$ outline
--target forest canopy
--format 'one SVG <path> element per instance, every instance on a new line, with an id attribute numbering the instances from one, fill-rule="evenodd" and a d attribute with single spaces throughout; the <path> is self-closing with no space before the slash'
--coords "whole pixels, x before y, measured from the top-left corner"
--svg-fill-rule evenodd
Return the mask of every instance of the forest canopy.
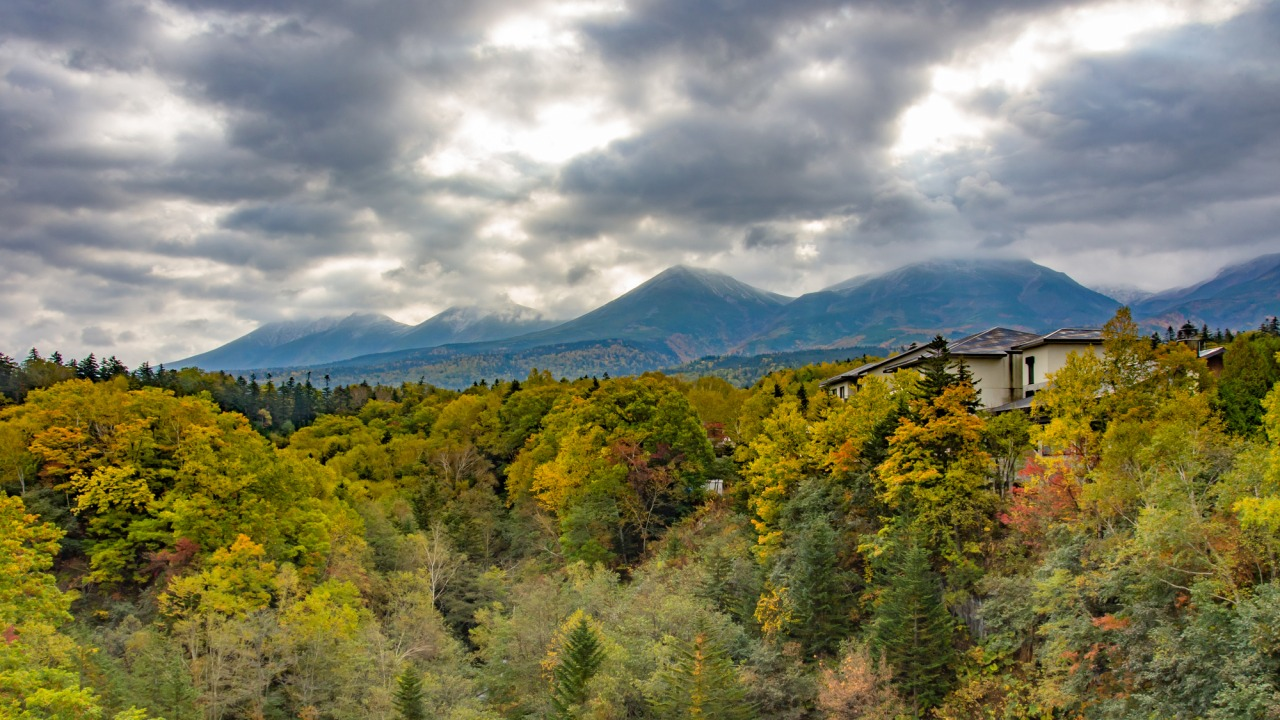
<path id="1" fill-rule="evenodd" d="M 818 382 L 862 361 L 777 370 L 745 389 L 714 377 L 687 380 L 655 374 L 562 380 L 542 371 L 453 392 L 414 382 L 391 388 L 250 378 L 29 355 L 0 361 L 0 718 L 337 718 L 1116 718 L 1149 717 L 1276 718 L 1280 702 L 1280 339 L 1265 330 L 1232 337 L 1220 377 L 1181 342 L 1160 342 L 1142 333 L 1123 310 L 1106 327 L 1100 353 L 1073 356 L 1023 415 L 978 413 L 966 372 L 956 365 L 866 381 L 846 402 L 823 393 Z"/>

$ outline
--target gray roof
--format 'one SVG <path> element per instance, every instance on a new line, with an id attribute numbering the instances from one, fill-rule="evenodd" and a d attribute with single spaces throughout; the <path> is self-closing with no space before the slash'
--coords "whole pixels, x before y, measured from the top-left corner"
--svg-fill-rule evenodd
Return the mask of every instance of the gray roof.
<path id="1" fill-rule="evenodd" d="M 875 362 L 865 364 L 840 374 L 824 380 L 819 383 L 820 388 L 846 381 L 851 381 L 877 370 L 887 370 L 895 368 L 903 364 L 923 352 L 927 346 L 917 346 L 903 352 Z"/>
<path id="2" fill-rule="evenodd" d="M 953 355 L 968 356 L 1003 356 L 1016 345 L 1033 341 L 1042 337 L 1036 334 L 1006 328 L 996 327 L 950 342 L 947 347 L 949 353 Z"/>
<path id="3" fill-rule="evenodd" d="M 994 414 L 1018 410 L 1029 410 L 1034 399 L 1033 397 L 1025 397 L 997 406 L 985 409 L 989 412 Z"/>
<path id="4" fill-rule="evenodd" d="M 1226 349 L 1224 346 L 1220 346 L 1203 350 L 1198 353 L 1198 357 L 1204 359 L 1224 354 Z"/>
<path id="5" fill-rule="evenodd" d="M 1096 328 L 1062 328 L 1014 346 L 1012 350 L 1022 350 L 1049 343 L 1075 343 L 1100 344 L 1102 341 L 1101 330 Z"/>

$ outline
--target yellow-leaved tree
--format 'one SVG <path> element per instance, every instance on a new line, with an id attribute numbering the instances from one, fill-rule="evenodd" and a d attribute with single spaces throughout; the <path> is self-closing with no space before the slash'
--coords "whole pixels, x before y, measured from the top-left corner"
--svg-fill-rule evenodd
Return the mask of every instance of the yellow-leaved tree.
<path id="1" fill-rule="evenodd" d="M 62 720 L 102 717 L 103 712 L 96 693 L 82 684 L 79 669 L 83 656 L 91 652 L 60 631 L 60 627 L 72 619 L 69 611 L 72 597 L 58 589 L 53 576 L 49 574 L 62 532 L 26 512 L 21 498 L 0 495 L 0 718 Z M 141 720 L 146 715 L 135 709 L 116 714 L 117 720 Z"/>
<path id="2" fill-rule="evenodd" d="M 888 507 L 906 519 L 919 541 L 949 563 L 957 563 L 980 554 L 982 540 L 991 532 L 994 497 L 986 488 L 993 461 L 983 447 L 983 420 L 967 409 L 976 397 L 972 385 L 963 383 L 945 388 L 941 394 L 927 403 L 916 402 L 915 408 L 920 420 L 904 418 L 889 440 L 889 455 L 878 468 L 882 499 Z"/>

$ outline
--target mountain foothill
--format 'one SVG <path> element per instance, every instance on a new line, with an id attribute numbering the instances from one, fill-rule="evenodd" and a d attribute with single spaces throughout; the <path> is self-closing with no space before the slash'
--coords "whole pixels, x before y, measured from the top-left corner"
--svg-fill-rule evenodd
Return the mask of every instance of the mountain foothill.
<path id="1" fill-rule="evenodd" d="M 378 314 L 271 323 L 214 350 L 167 365 L 244 373 L 329 376 L 334 383 L 368 382 L 394 383 L 422 380 L 446 387 L 463 387 L 483 379 L 525 376 L 533 367 L 562 377 L 635 374 L 717 357 L 736 358 L 820 351 L 882 355 L 941 334 L 951 338 L 998 326 L 1042 332 L 1062 327 L 1100 327 L 1122 303 L 1082 285 L 1067 275 L 1028 260 L 967 260 L 928 260 L 880 274 L 861 276 L 793 299 L 760 289 L 713 270 L 675 265 L 618 298 L 575 319 L 557 323 L 534 310 L 511 303 L 490 307 L 453 307 L 413 327 Z M 1189 323 L 1197 327 L 1247 329 L 1276 313 L 1280 291 L 1280 253 L 1228 267 L 1203 283 L 1150 295 L 1131 304 L 1135 316 L 1147 329 L 1159 332 Z"/>

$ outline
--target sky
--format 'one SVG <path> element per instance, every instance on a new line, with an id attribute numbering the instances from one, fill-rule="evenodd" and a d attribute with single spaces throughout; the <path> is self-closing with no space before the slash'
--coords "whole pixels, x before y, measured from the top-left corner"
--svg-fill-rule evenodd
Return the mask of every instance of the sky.
<path id="1" fill-rule="evenodd" d="M 798 296 L 858 275 L 933 257 L 1024 257 L 1063 271 L 1087 285 L 1164 289 L 1204 280 L 1225 265 L 1280 250 L 1280 3 L 1254 1 L 824 0 L 595 0 L 562 2 L 469 0 L 7 0 L 0 5 L 0 351 L 21 358 L 31 348 L 157 362 L 205 351 L 272 321 L 374 311 L 414 324 L 453 305 L 513 301 L 563 319 L 591 310 L 675 263 L 715 269 L 774 292 Z"/>

